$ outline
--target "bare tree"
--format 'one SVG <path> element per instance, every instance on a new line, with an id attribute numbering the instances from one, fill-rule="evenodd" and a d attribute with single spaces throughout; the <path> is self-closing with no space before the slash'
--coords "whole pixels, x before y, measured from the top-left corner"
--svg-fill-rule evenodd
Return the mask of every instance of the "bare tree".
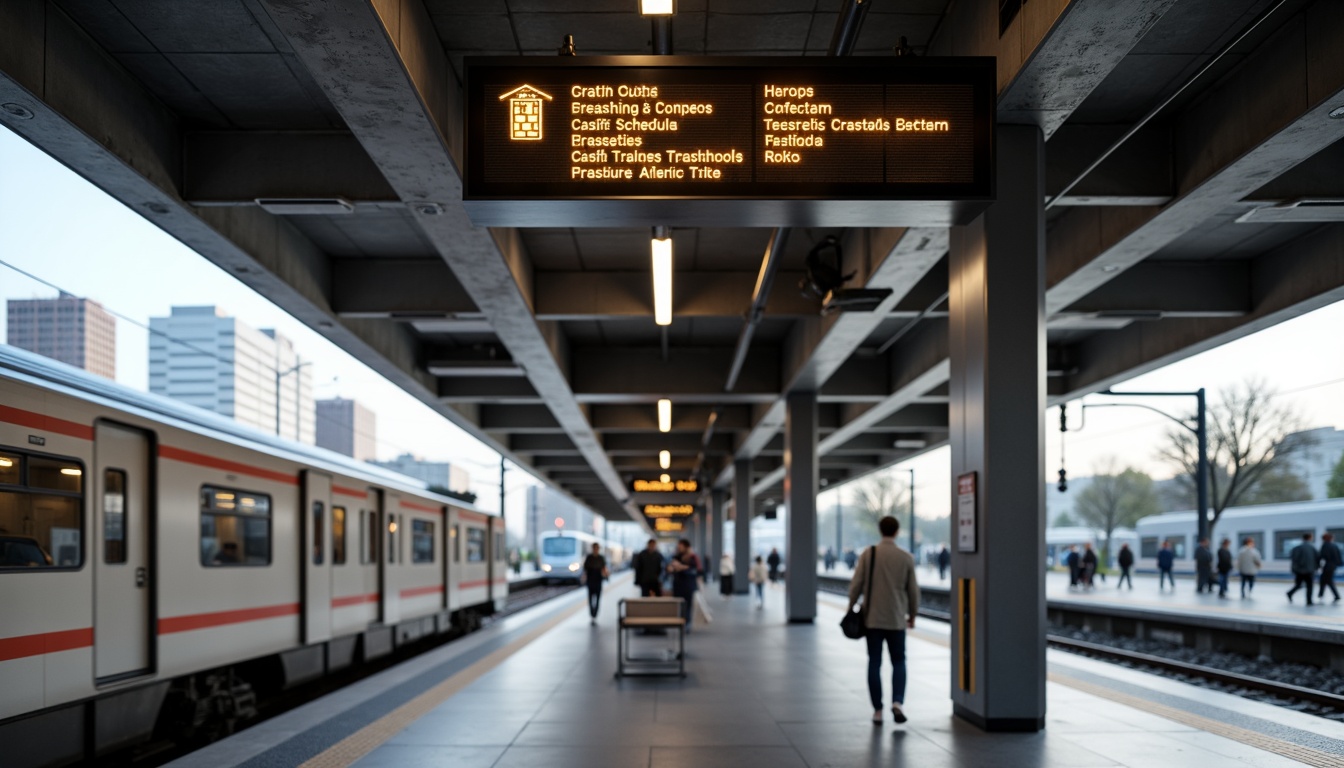
<path id="1" fill-rule="evenodd" d="M 893 515 L 902 507 L 903 487 L 890 472 L 878 472 L 864 479 L 855 486 L 854 501 L 860 512 L 859 516 L 863 529 L 875 537 L 878 533 L 878 521 L 885 516 Z"/>
<path id="2" fill-rule="evenodd" d="M 1103 531 L 1102 564 L 1108 563 L 1111 552 L 1113 533 L 1117 528 L 1133 526 L 1140 518 L 1160 513 L 1161 507 L 1150 476 L 1131 467 L 1117 471 L 1115 458 L 1108 458 L 1094 474 L 1091 483 L 1079 495 L 1074 504 L 1074 512 L 1081 523 Z"/>
<path id="3" fill-rule="evenodd" d="M 1220 392 L 1219 401 L 1210 406 L 1208 412 L 1209 446 L 1209 501 L 1211 510 L 1210 535 L 1226 509 L 1235 505 L 1293 453 L 1310 444 L 1303 438 L 1287 439 L 1294 433 L 1302 430 L 1303 418 L 1293 406 L 1276 401 L 1274 393 L 1263 380 L 1251 379 Z M 1184 490 L 1193 494 L 1198 470 L 1197 442 L 1194 434 L 1188 430 L 1172 428 L 1167 431 L 1168 444 L 1159 451 L 1159 455 L 1185 471 L 1178 477 Z"/>

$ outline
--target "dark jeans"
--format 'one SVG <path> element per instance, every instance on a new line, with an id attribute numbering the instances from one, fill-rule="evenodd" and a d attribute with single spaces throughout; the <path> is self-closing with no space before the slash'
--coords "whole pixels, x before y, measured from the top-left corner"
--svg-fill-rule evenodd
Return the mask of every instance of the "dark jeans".
<path id="1" fill-rule="evenodd" d="M 1133 588 L 1131 574 L 1131 566 L 1121 566 L 1121 574 L 1117 586 L 1118 589 L 1122 587 L 1127 581 L 1131 589 Z"/>
<path id="2" fill-rule="evenodd" d="M 734 578 L 734 574 L 720 575 L 720 593 L 725 596 L 733 594 Z"/>
<path id="3" fill-rule="evenodd" d="M 1175 581 L 1172 569 L 1160 569 L 1159 574 L 1159 589 L 1163 588 L 1169 579 L 1173 591 L 1175 587 Z"/>
<path id="4" fill-rule="evenodd" d="M 763 596 L 764 582 L 759 582 L 754 585 L 758 601 L 763 602 Z"/>
<path id="5" fill-rule="evenodd" d="M 1252 574 L 1241 574 L 1241 596 L 1245 597 L 1248 593 L 1252 592 L 1256 581 L 1256 575 Z"/>
<path id="6" fill-rule="evenodd" d="M 1201 570 L 1197 570 L 1197 592 L 1204 592 L 1206 589 L 1212 593 L 1214 582 L 1212 571 Z"/>
<path id="7" fill-rule="evenodd" d="M 1335 584 L 1335 576 L 1334 569 L 1323 569 L 1321 575 L 1319 585 L 1319 593 L 1318 597 L 1323 599 L 1327 586 L 1331 591 L 1335 599 L 1339 600 L 1340 596 Z"/>
<path id="8" fill-rule="evenodd" d="M 892 702 L 899 704 L 903 703 L 907 677 L 905 651 L 906 633 L 902 630 L 877 629 L 869 628 L 866 634 L 866 638 L 869 661 L 868 672 L 868 686 L 874 711 L 880 711 L 883 707 L 881 675 L 882 657 L 882 643 L 886 642 L 893 667 L 892 686 Z"/>
<path id="9" fill-rule="evenodd" d="M 1225 596 L 1227 592 L 1230 572 L 1226 572 L 1220 571 L 1218 574 L 1219 596 Z"/>
<path id="10" fill-rule="evenodd" d="M 588 585 L 588 603 L 591 617 L 596 618 L 599 608 L 600 600 L 602 592 L 602 585 L 600 581 L 595 584 L 590 582 Z"/>
<path id="11" fill-rule="evenodd" d="M 662 587 L 660 582 L 640 583 L 641 597 L 661 597 L 663 593 Z"/>
<path id="12" fill-rule="evenodd" d="M 695 612 L 694 598 L 695 594 L 695 590 L 680 590 L 673 588 L 673 596 L 682 598 L 685 602 L 685 611 L 686 629 L 689 633 L 692 625 Z"/>
<path id="13" fill-rule="evenodd" d="M 1295 593 L 1304 585 L 1306 588 L 1306 598 L 1308 606 L 1312 604 L 1313 579 L 1314 574 L 1306 574 L 1294 573 L 1294 587 L 1287 593 L 1290 600 Z"/>

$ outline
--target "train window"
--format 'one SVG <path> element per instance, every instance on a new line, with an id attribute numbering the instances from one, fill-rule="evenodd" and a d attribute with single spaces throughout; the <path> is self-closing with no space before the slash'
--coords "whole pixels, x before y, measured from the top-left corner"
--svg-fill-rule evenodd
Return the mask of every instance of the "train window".
<path id="1" fill-rule="evenodd" d="M 460 525 L 453 525 L 450 532 L 450 536 L 453 546 L 453 562 L 460 562 L 461 558 L 460 531 Z"/>
<path id="2" fill-rule="evenodd" d="M 313 501 L 311 508 L 313 543 L 312 560 L 314 565 L 323 565 L 325 552 L 325 507 L 323 501 Z"/>
<path id="3" fill-rule="evenodd" d="M 486 545 L 486 535 L 483 529 L 468 526 L 466 535 L 467 537 L 467 544 L 466 549 L 468 562 L 480 562 L 485 561 L 486 557 L 485 549 Z"/>
<path id="4" fill-rule="evenodd" d="M 377 546 L 381 536 L 377 513 L 372 510 L 360 513 L 366 516 L 364 520 L 366 533 L 362 558 L 363 563 L 369 564 L 378 562 Z"/>
<path id="5" fill-rule="evenodd" d="M 103 502 L 103 520 L 104 562 L 108 564 L 124 564 L 127 558 L 126 547 L 127 536 L 126 501 L 126 474 L 123 470 L 107 469 L 104 475 Z"/>
<path id="6" fill-rule="evenodd" d="M 82 470 L 78 462 L 6 451 L 0 453 L 0 484 L 7 486 L 0 491 L 0 569 L 63 568 L 79 568 L 83 561 L 82 536 L 83 529 Z"/>
<path id="7" fill-rule="evenodd" d="M 1158 537 L 1142 537 L 1140 541 L 1140 558 L 1156 558 L 1159 550 Z"/>
<path id="8" fill-rule="evenodd" d="M 1264 543 L 1264 533 L 1259 530 L 1254 532 L 1239 532 L 1234 543 L 1234 548 L 1239 548 L 1244 545 L 1247 538 L 1251 539 L 1254 547 L 1261 553 L 1265 553 Z"/>
<path id="9" fill-rule="evenodd" d="M 1274 559 L 1289 559 L 1293 548 L 1302 543 L 1303 535 L 1316 533 L 1311 529 L 1295 529 L 1293 530 L 1274 531 L 1275 544 Z"/>
<path id="10" fill-rule="evenodd" d="M 207 486 L 201 488 L 201 565 L 212 567 L 241 566 L 265 566 L 271 563 L 271 500 L 269 496 L 243 491 Z"/>
<path id="11" fill-rule="evenodd" d="M 1185 559 L 1187 552 L 1186 536 L 1169 536 L 1164 539 L 1165 542 L 1170 544 L 1173 555 L 1176 559 Z"/>
<path id="12" fill-rule="evenodd" d="M 332 506 L 332 561 L 334 565 L 342 565 L 346 563 L 346 530 L 345 521 L 346 511 L 344 507 L 338 506 Z"/>
<path id="13" fill-rule="evenodd" d="M 395 563 L 397 560 L 398 552 L 396 535 L 398 530 L 397 515 L 388 515 L 389 522 L 387 529 L 387 554 L 386 559 L 388 563 Z"/>
<path id="14" fill-rule="evenodd" d="M 412 563 L 421 564 L 434 562 L 434 522 L 422 520 L 412 520 Z"/>

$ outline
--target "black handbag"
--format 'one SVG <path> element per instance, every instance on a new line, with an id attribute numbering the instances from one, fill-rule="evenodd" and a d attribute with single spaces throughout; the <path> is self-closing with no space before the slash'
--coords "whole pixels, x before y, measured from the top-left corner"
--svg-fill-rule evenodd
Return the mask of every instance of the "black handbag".
<path id="1" fill-rule="evenodd" d="M 858 611 L 848 611 L 840 623 L 843 634 L 850 639 L 863 639 L 866 635 L 866 615 L 871 596 L 873 566 L 876 554 L 874 546 L 870 552 L 870 557 L 866 573 L 863 604 Z"/>

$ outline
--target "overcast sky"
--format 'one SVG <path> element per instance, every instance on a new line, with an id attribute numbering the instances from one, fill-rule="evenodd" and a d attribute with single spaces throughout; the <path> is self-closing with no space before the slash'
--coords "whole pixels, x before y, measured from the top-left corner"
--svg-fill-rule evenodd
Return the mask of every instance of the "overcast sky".
<path id="1" fill-rule="evenodd" d="M 0 259 L 76 295 L 92 298 L 136 323 L 147 324 L 150 317 L 168 314 L 172 305 L 214 304 L 256 328 L 275 327 L 294 340 L 303 357 L 314 361 L 313 380 L 318 398 L 340 396 L 359 400 L 377 412 L 378 456 L 385 459 L 404 452 L 460 464 L 471 472 L 484 508 L 497 507 L 498 455 L 406 393 L 392 385 L 316 333 L 6 129 L 0 130 Z M 1301 412 L 1307 426 L 1344 426 L 1344 306 L 1341 302 L 1125 383 L 1116 389 L 1189 390 L 1205 387 L 1212 394 L 1248 378 L 1262 378 Z M 1155 456 L 1168 423 L 1161 416 L 1135 408 L 1112 408 L 1089 411 L 1085 430 L 1067 435 L 1068 470 L 1072 477 L 1085 476 L 1111 458 L 1162 479 L 1175 473 Z M 917 509 L 922 517 L 946 516 L 951 500 L 950 451 L 941 448 L 895 468 L 916 468 Z M 139 390 L 147 389 L 147 333 L 133 323 L 118 320 L 118 381 Z M 50 297 L 55 290 L 0 265 L 0 298 Z M 1057 409 L 1046 415 L 1047 455 L 1044 478 L 1053 481 L 1061 461 Z M 523 502 L 522 488 L 534 481 L 516 469 L 507 481 L 511 525 Z M 1148 404 L 1184 415 L 1193 409 L 1193 400 L 1161 399 Z M 1071 410 L 1071 426 L 1079 425 L 1076 404 Z M 832 504 L 831 492 L 822 494 L 821 505 Z"/>

